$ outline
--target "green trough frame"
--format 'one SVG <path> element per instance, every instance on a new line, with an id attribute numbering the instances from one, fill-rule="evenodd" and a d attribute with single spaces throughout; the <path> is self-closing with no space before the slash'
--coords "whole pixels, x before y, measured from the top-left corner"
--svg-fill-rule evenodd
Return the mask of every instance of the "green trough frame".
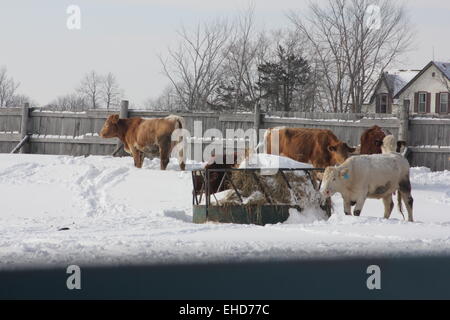
<path id="1" fill-rule="evenodd" d="M 289 210 L 293 206 L 273 205 L 243 206 L 242 205 L 230 206 L 211 206 L 207 209 L 205 205 L 193 205 L 193 222 L 199 224 L 210 222 L 224 223 L 243 224 L 254 224 L 263 226 L 267 224 L 277 224 L 286 221 L 289 217 Z"/>
<path id="2" fill-rule="evenodd" d="M 219 206 L 211 204 L 211 198 L 217 190 L 209 190 L 209 184 L 205 182 L 209 180 L 210 172 L 224 172 L 218 191 L 226 180 L 231 181 L 227 176 L 234 171 L 247 171 L 253 174 L 261 169 L 239 169 L 231 168 L 229 169 L 210 169 L 196 170 L 192 171 L 193 184 L 195 187 L 195 176 L 201 176 L 202 180 L 202 189 L 197 193 L 194 186 L 193 193 L 193 222 L 197 224 L 201 224 L 209 222 L 238 224 L 253 224 L 263 226 L 267 224 L 275 224 L 285 222 L 289 217 L 289 210 L 293 208 L 302 211 L 302 208 L 296 206 L 275 204 L 261 205 L 235 205 Z M 311 175 L 312 172 L 323 172 L 325 169 L 281 169 L 275 169 L 282 173 L 285 178 L 284 172 L 289 171 L 304 171 L 309 178 L 314 188 L 318 191 L 321 186 L 316 184 Z M 323 208 L 330 217 L 331 214 L 331 204 L 328 200 L 326 204 Z M 205 204 L 201 204 L 203 196 L 206 196 Z M 234 190 L 241 199 L 239 192 L 233 185 Z M 290 187 L 289 181 L 285 179 L 289 189 Z M 268 197 L 269 202 L 270 204 L 270 197 Z"/>

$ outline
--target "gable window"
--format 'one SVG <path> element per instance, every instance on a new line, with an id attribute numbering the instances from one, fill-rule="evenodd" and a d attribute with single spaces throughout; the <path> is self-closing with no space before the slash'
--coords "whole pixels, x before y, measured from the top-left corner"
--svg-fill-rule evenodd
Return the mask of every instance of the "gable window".
<path id="1" fill-rule="evenodd" d="M 384 113 L 384 114 L 388 112 L 388 95 L 386 94 L 379 94 L 377 100 L 376 111 L 374 112 L 379 113 Z"/>
<path id="2" fill-rule="evenodd" d="M 379 113 L 387 113 L 388 105 L 388 95 L 386 94 L 382 94 L 380 98 L 380 108 Z"/>
<path id="3" fill-rule="evenodd" d="M 426 113 L 427 99 L 427 93 L 419 93 L 418 110 L 419 113 Z"/>
<path id="4" fill-rule="evenodd" d="M 449 101 L 449 93 L 442 93 L 438 96 L 440 96 L 439 107 L 439 113 L 448 113 Z"/>

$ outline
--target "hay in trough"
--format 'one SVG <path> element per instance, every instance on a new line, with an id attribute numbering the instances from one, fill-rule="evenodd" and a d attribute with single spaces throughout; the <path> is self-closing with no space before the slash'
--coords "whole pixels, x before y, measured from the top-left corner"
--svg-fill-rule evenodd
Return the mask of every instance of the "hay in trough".
<path id="1" fill-rule="evenodd" d="M 262 175 L 257 171 L 236 171 L 232 173 L 231 179 L 241 195 L 244 205 L 288 205 L 299 206 L 303 208 L 313 206 L 319 206 L 321 201 L 320 194 L 314 188 L 311 182 L 303 172 L 285 172 L 286 181 L 281 172 L 271 175 Z M 239 197 L 233 190 L 227 193 L 219 203 L 224 206 L 231 205 L 241 204 Z M 286 182 L 287 179 L 291 189 Z"/>
<path id="2" fill-rule="evenodd" d="M 315 188 L 308 174 L 304 171 L 283 171 L 284 175 L 278 170 L 272 168 L 297 169 L 309 169 L 313 167 L 310 164 L 300 163 L 288 158 L 273 155 L 261 154 L 254 154 L 242 162 L 239 168 L 244 170 L 234 171 L 227 174 L 227 180 L 231 180 L 232 184 L 227 181 L 224 182 L 228 189 L 211 195 L 211 205 L 216 206 L 230 207 L 233 206 L 268 206 L 272 205 L 283 206 L 288 206 L 294 208 L 299 212 L 306 210 L 310 210 L 310 212 L 322 212 L 329 215 L 329 208 L 325 205 L 324 200 L 321 195 Z M 239 195 L 234 191 L 233 184 L 238 191 Z M 315 174 L 311 173 L 314 179 L 316 178 Z"/>

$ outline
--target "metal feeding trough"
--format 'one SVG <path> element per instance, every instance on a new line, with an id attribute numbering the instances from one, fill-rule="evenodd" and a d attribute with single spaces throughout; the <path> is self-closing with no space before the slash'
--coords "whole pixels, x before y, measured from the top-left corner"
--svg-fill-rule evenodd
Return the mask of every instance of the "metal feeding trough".
<path id="1" fill-rule="evenodd" d="M 265 190 L 261 181 L 261 177 L 257 174 L 262 169 L 244 169 L 230 168 L 212 169 L 192 170 L 193 192 L 193 222 L 199 224 L 209 222 L 243 224 L 253 224 L 258 225 L 275 224 L 285 222 L 289 217 L 289 210 L 295 207 L 300 213 L 304 209 L 297 205 L 291 203 L 285 204 L 281 204 L 277 201 L 273 201 L 269 190 Z M 266 200 L 261 204 L 248 204 L 244 203 L 243 196 L 233 181 L 232 176 L 234 172 L 240 172 L 249 175 L 254 183 L 255 187 L 259 189 Z M 292 191 L 292 181 L 289 181 L 288 172 L 304 171 L 305 183 L 310 183 L 314 190 L 313 191 L 318 193 L 320 188 L 320 182 L 316 179 L 314 179 L 315 173 L 324 171 L 324 169 L 274 169 L 277 173 L 290 192 Z M 234 193 L 238 203 L 228 204 L 219 204 L 216 194 L 221 191 L 225 185 Z M 321 209 L 329 216 L 331 215 L 331 201 L 327 200 L 325 204 L 320 205 Z M 216 180 L 216 186 L 211 185 L 211 177 Z M 220 182 L 217 187 L 217 178 L 219 178 Z"/>

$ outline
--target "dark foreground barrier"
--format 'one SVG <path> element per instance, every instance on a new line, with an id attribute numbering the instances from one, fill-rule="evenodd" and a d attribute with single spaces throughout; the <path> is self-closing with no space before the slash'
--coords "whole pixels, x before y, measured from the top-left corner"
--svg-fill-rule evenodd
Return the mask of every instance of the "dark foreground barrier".
<path id="1" fill-rule="evenodd" d="M 0 272 L 0 299 L 132 299 L 231 300 L 241 299 L 262 300 L 295 299 L 450 299 L 450 257 L 425 257 L 421 258 L 367 259 L 306 261 L 218 264 L 178 265 L 110 267 L 93 268 L 81 266 L 81 289 L 68 290 L 66 284 L 67 278 L 71 275 L 66 273 L 66 269 L 7 271 Z M 368 288 L 374 265 L 379 267 L 380 290 Z"/>

